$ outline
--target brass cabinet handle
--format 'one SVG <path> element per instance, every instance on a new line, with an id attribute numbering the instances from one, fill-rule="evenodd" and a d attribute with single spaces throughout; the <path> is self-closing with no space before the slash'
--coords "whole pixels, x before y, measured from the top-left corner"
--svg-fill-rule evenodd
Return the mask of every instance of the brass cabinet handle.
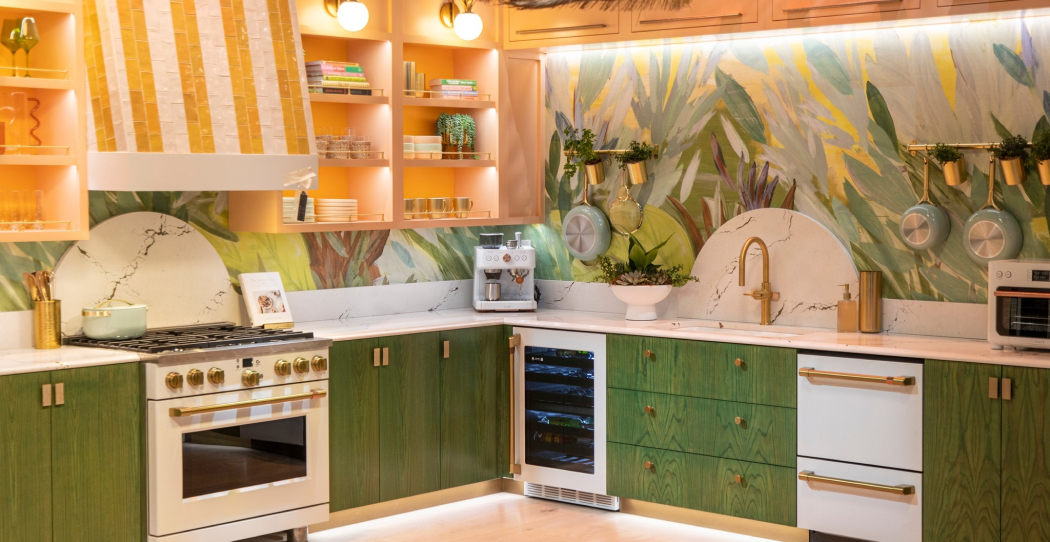
<path id="1" fill-rule="evenodd" d="M 381 366 L 381 348 L 374 348 L 373 353 L 373 366 L 377 367 Z"/>
<path id="2" fill-rule="evenodd" d="M 846 373 L 823 371 L 819 371 L 813 368 L 800 368 L 797 375 L 808 378 L 817 377 L 864 382 L 881 383 L 889 385 L 906 386 L 910 386 L 915 384 L 915 378 L 908 376 L 880 376 Z"/>
<path id="3" fill-rule="evenodd" d="M 737 416 L 734 420 L 734 423 L 741 426 L 745 423 L 744 419 L 741 417 Z"/>
<path id="4" fill-rule="evenodd" d="M 44 384 L 42 387 L 42 407 L 46 408 L 52 406 L 52 389 L 50 384 Z"/>
<path id="5" fill-rule="evenodd" d="M 998 378 L 990 377 L 989 380 L 989 399 L 999 399 L 999 383 Z"/>
<path id="6" fill-rule="evenodd" d="M 734 476 L 734 481 L 739 484 L 743 486 L 747 485 L 746 484 L 746 481 L 743 476 L 742 476 L 738 474 Z"/>
<path id="7" fill-rule="evenodd" d="M 655 355 L 653 351 L 648 349 L 644 351 L 644 357 L 648 358 L 651 360 L 655 361 Z"/>
<path id="8" fill-rule="evenodd" d="M 564 27 L 557 27 L 521 30 L 517 30 L 515 34 L 524 35 L 570 31 L 596 29 L 606 28 L 609 25 L 603 24 L 592 24 L 588 25 L 584 25 Z"/>
<path id="9" fill-rule="evenodd" d="M 447 360 L 450 356 L 450 342 L 446 340 L 447 341 L 443 341 L 443 358 Z"/>
<path id="10" fill-rule="evenodd" d="M 734 365 L 738 367 L 742 367 L 744 364 L 743 360 L 740 358 L 736 358 L 734 361 Z"/>
<path id="11" fill-rule="evenodd" d="M 1004 401 L 1008 401 L 1012 400 L 1012 383 L 1011 379 L 1007 378 L 1002 378 L 1002 398 Z"/>
<path id="12" fill-rule="evenodd" d="M 864 482 L 821 476 L 817 475 L 812 471 L 801 471 L 798 475 L 799 481 L 814 482 L 820 482 L 847 487 L 871 490 L 899 495 L 909 495 L 914 494 L 915 487 L 911 485 L 900 485 L 894 486 Z"/>
<path id="13" fill-rule="evenodd" d="M 654 462 L 649 461 L 645 461 L 644 464 L 644 468 L 647 470 L 653 470 L 655 466 Z"/>
<path id="14" fill-rule="evenodd" d="M 871 5 L 894 4 L 898 4 L 903 2 L 903 0 L 864 0 L 866 1 L 841 3 L 837 4 L 810 6 L 803 6 L 783 9 L 782 11 L 786 13 L 790 13 L 821 9 L 826 9 L 846 7 L 851 7 Z"/>
<path id="15" fill-rule="evenodd" d="M 995 297 L 1018 298 L 1041 299 L 1050 299 L 1050 292 L 1033 292 L 1011 291 L 997 291 L 993 293 Z"/>
<path id="16" fill-rule="evenodd" d="M 185 417 L 194 415 L 211 413 L 228 410 L 232 410 L 303 400 L 308 400 L 327 396 L 327 391 L 322 389 L 314 389 L 310 391 L 311 392 L 270 398 L 258 399 L 212 405 L 194 407 L 174 408 L 169 409 L 169 413 L 171 417 Z"/>
<path id="17" fill-rule="evenodd" d="M 64 387 L 64 383 L 58 383 L 54 384 L 55 398 L 55 405 L 60 406 L 65 404 Z"/>
<path id="18" fill-rule="evenodd" d="M 655 410 L 652 406 L 648 406 L 648 405 L 644 408 L 644 412 L 647 414 L 652 414 L 656 411 Z"/>
<path id="19" fill-rule="evenodd" d="M 382 365 L 384 366 L 388 366 L 389 364 L 389 349 L 388 347 L 384 347 L 383 349 L 382 347 Z"/>
<path id="20" fill-rule="evenodd" d="M 657 19 L 638 20 L 638 24 L 643 25 L 668 23 L 710 19 L 734 17 L 741 17 L 744 13 L 730 13 L 715 15 L 710 15 Z"/>
<path id="21" fill-rule="evenodd" d="M 515 380 L 516 374 L 515 359 L 516 347 L 521 345 L 521 334 L 514 334 L 509 337 L 509 358 L 510 362 L 509 383 L 510 395 L 509 393 L 510 415 L 509 462 L 510 464 L 509 469 L 512 474 L 521 474 L 522 471 L 521 466 L 516 460 L 515 439 L 516 441 L 515 420 L 516 405 L 515 402 Z"/>

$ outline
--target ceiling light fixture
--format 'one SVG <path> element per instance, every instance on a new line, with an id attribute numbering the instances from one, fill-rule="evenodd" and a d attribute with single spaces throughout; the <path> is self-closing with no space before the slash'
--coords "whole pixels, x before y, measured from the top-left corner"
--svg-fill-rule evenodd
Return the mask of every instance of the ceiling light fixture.
<path id="1" fill-rule="evenodd" d="M 362 30 L 367 25 L 369 18 L 369 12 L 367 6 L 356 0 L 324 0 L 324 5 L 328 14 L 336 18 L 341 27 L 348 31 L 355 32 Z"/>
<path id="2" fill-rule="evenodd" d="M 480 16 L 472 12 L 474 0 L 462 0 L 465 11 L 461 11 L 454 0 L 450 0 L 441 7 L 440 15 L 443 25 L 454 30 L 457 36 L 466 41 L 471 41 L 477 39 L 481 34 L 483 30 L 483 22 Z"/>

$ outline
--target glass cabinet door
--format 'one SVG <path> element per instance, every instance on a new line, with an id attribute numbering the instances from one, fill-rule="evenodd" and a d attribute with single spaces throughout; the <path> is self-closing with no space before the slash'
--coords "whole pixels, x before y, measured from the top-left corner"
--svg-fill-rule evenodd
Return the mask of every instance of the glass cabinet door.
<path id="1" fill-rule="evenodd" d="M 525 460 L 527 464 L 589 474 L 595 472 L 594 423 L 595 394 L 593 352 L 526 346 L 524 358 L 525 404 Z"/>
<path id="2" fill-rule="evenodd" d="M 991 309 L 996 311 L 996 327 L 1000 336 L 1037 338 L 1042 339 L 1050 339 L 1050 292 L 1044 290 L 1021 288 L 1000 288 L 995 294 L 995 306 Z"/>

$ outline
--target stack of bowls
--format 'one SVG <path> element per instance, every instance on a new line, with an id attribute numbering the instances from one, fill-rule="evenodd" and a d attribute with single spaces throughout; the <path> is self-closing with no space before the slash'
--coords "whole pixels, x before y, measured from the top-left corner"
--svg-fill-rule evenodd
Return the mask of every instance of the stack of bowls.
<path id="1" fill-rule="evenodd" d="M 416 158 L 415 147 L 415 136 L 409 136 L 404 136 L 404 158 L 410 160 Z"/>
<path id="2" fill-rule="evenodd" d="M 352 222 L 357 220 L 358 208 L 358 204 L 356 199 L 345 199 L 315 198 L 316 222 Z"/>
<path id="3" fill-rule="evenodd" d="M 283 218 L 285 223 L 298 222 L 296 221 L 298 199 L 297 197 L 283 197 Z M 304 222 L 314 222 L 315 218 L 314 199 L 308 197 Z"/>
<path id="4" fill-rule="evenodd" d="M 441 159 L 441 154 L 442 148 L 440 136 L 414 136 L 415 155 L 417 159 Z"/>

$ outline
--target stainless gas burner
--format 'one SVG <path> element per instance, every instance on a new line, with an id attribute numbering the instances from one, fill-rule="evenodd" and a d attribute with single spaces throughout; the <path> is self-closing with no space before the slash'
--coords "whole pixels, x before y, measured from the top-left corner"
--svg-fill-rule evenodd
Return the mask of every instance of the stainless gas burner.
<path id="1" fill-rule="evenodd" d="M 238 326 L 230 323 L 221 323 L 148 330 L 143 336 L 137 339 L 119 340 L 95 340 L 82 335 L 65 338 L 64 344 L 86 347 L 109 348 L 151 354 L 158 354 L 166 352 L 182 352 L 190 350 L 210 349 L 312 339 L 313 333 L 282 329 L 269 329 Z"/>

